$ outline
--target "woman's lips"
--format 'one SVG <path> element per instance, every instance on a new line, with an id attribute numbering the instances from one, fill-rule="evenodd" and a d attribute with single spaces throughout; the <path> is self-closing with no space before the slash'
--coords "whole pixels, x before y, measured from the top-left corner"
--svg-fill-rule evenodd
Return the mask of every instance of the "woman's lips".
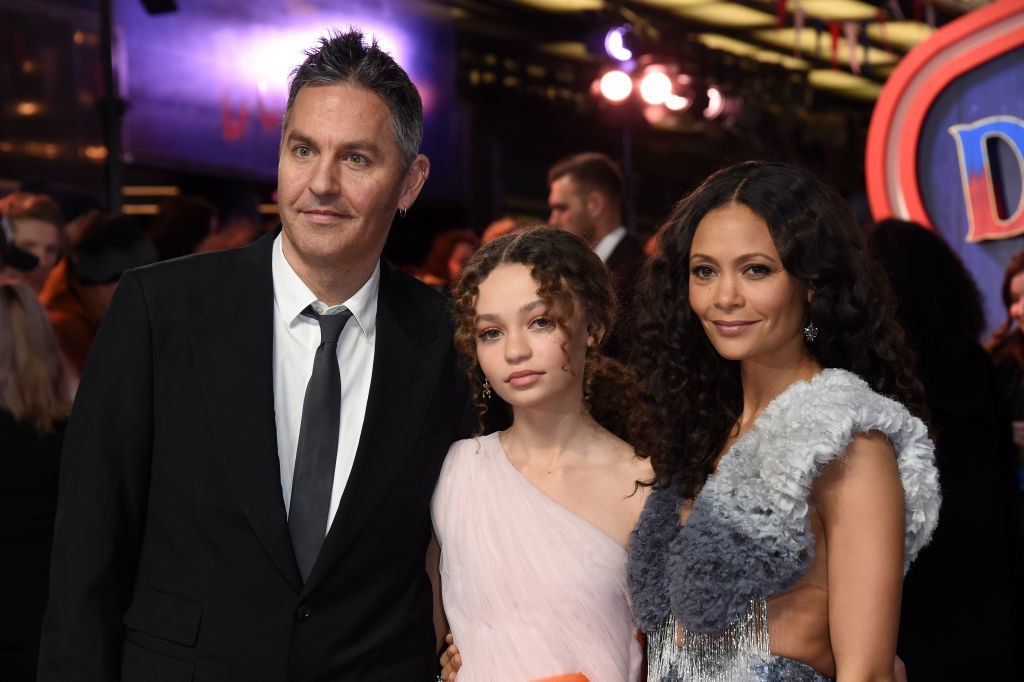
<path id="1" fill-rule="evenodd" d="M 740 335 L 754 324 L 754 321 L 714 321 L 713 324 L 720 335 L 728 337 Z"/>

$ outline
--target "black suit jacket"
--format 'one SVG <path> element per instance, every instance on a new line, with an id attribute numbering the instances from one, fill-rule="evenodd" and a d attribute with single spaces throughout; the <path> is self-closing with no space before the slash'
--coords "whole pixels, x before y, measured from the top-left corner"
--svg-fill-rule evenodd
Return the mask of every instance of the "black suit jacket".
<path id="1" fill-rule="evenodd" d="M 57 422 L 51 432 L 41 434 L 33 425 L 17 420 L 11 412 L 0 406 L 0 518 L 0 652 L 0 679 L 7 681 L 34 680 L 41 622 L 47 598 L 50 552 L 56 503 L 60 451 L 65 425 L 64 421 Z"/>
<path id="2" fill-rule="evenodd" d="M 246 248 L 171 261 L 125 274 L 97 338 L 81 383 L 64 450 L 51 582 L 51 599 L 44 623 L 39 680 L 213 681 L 428 680 L 436 669 L 430 586 L 423 564 L 430 533 L 429 501 L 445 452 L 455 436 L 466 399 L 442 297 L 419 283 L 383 264 L 379 293 L 376 349 L 367 409 L 353 468 L 333 523 L 307 583 L 302 583 L 292 551 L 280 481 L 273 399 L 273 292 L 271 258 L 273 234 Z"/>

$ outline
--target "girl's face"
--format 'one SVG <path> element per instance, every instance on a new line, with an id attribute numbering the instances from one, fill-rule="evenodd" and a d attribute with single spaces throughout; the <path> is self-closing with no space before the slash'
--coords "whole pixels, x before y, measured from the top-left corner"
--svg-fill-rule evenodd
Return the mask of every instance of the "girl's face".
<path id="1" fill-rule="evenodd" d="M 1015 322 L 1018 328 L 1024 329 L 1024 271 L 1016 275 L 1011 279 L 1009 288 L 1010 294 L 1010 302 L 1009 314 Z"/>
<path id="2" fill-rule="evenodd" d="M 477 361 L 494 391 L 514 408 L 539 408 L 558 411 L 577 409 L 583 400 L 583 370 L 588 342 L 581 310 L 578 304 L 568 322 L 573 332 L 571 339 L 563 325 L 555 322 L 558 311 L 550 309 L 537 293 L 538 285 L 531 275 L 529 267 L 519 264 L 504 264 L 496 267 L 480 284 L 477 298 L 475 320 Z"/>
<path id="3" fill-rule="evenodd" d="M 724 358 L 743 362 L 751 361 L 783 367 L 798 363 L 807 352 L 802 334 L 810 288 L 785 270 L 766 223 L 762 218 L 745 205 L 734 204 L 710 211 L 698 225 L 690 250 L 689 302 L 716 351 Z"/>

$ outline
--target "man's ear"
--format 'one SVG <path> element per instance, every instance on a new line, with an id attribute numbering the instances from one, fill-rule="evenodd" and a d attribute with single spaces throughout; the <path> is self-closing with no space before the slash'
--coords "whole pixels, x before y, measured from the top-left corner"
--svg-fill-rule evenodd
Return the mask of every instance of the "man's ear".
<path id="1" fill-rule="evenodd" d="M 430 168 L 429 158 L 422 154 L 418 154 L 412 162 L 403 179 L 402 191 L 397 205 L 400 210 L 408 210 L 415 201 L 429 176 Z"/>
<path id="2" fill-rule="evenodd" d="M 607 199 L 599 192 L 595 190 L 587 193 L 585 200 L 585 205 L 588 215 L 593 216 L 597 216 L 605 210 Z"/>

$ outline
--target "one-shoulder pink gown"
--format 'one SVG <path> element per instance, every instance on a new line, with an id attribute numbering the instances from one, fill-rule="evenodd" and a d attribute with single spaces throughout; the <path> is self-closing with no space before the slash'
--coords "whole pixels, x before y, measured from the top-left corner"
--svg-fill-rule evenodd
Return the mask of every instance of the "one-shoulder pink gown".
<path id="1" fill-rule="evenodd" d="M 607 534 L 542 493 L 511 464 L 496 434 L 456 442 L 448 453 L 432 502 L 433 523 L 441 548 L 441 571 L 444 607 L 454 639 L 463 655 L 459 682 L 528 682 L 582 673 L 589 682 L 635 682 L 639 677 L 643 658 L 629 597 L 626 550 Z"/>

